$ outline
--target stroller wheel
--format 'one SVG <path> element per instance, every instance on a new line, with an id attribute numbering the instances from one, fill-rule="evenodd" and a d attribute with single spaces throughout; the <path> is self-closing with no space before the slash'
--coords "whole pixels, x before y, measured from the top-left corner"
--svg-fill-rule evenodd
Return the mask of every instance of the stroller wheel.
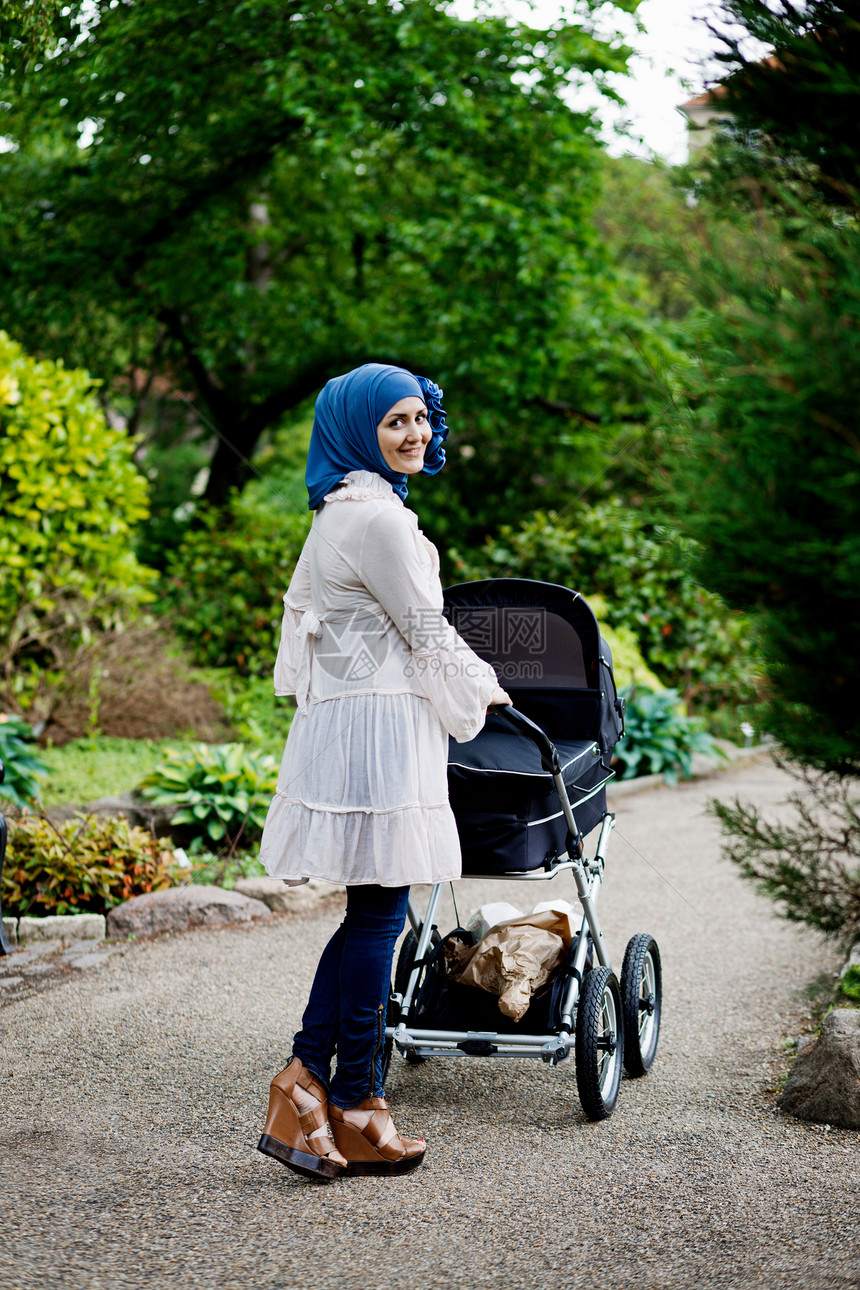
<path id="1" fill-rule="evenodd" d="M 649 934 L 638 934 L 631 938 L 626 949 L 621 976 L 621 986 L 624 1023 L 624 1066 L 632 1078 L 644 1075 L 650 1068 L 656 1055 L 662 1008 L 662 978 L 660 953 L 656 942 Z"/>
<path id="2" fill-rule="evenodd" d="M 617 978 L 610 968 L 598 967 L 585 974 L 577 1014 L 575 1042 L 576 1080 L 581 1103 L 588 1118 L 596 1121 L 608 1118 L 615 1108 L 621 1080 L 624 1045 L 624 1036 L 621 994 Z"/>

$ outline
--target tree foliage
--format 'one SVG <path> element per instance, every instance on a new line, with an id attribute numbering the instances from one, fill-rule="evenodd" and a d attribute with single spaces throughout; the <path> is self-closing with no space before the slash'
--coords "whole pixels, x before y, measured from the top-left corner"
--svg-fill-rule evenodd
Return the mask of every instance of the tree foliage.
<path id="1" fill-rule="evenodd" d="M 701 312 L 692 329 L 699 361 L 688 381 L 686 440 L 667 472 L 679 525 L 703 545 L 698 574 L 707 585 L 755 618 L 771 678 L 770 728 L 801 763 L 848 774 L 860 771 L 860 676 L 854 642 L 860 620 L 858 510 L 860 453 L 855 421 L 860 389 L 860 232 L 844 208 L 857 198 L 859 76 L 857 17 L 848 5 L 819 0 L 801 6 L 730 0 L 725 7 L 746 32 L 771 44 L 774 56 L 754 63 L 743 51 L 743 37 L 729 41 L 728 65 L 736 69 L 725 86 L 746 137 L 712 155 L 711 180 L 727 157 L 745 182 L 722 193 L 709 183 L 705 199 L 732 231 L 740 219 L 756 229 L 757 258 L 736 259 L 737 243 L 716 232 L 694 286 Z M 748 213 L 737 216 L 739 192 Z"/>
<path id="2" fill-rule="evenodd" d="M 860 772 L 860 666 L 855 642 L 860 628 L 858 498 L 860 491 L 860 447 L 855 426 L 860 392 L 860 238 L 855 231 L 816 232 L 815 241 L 799 249 L 774 241 L 757 274 L 739 277 L 731 262 L 714 263 L 712 309 L 699 331 L 702 363 L 689 408 L 686 450 L 676 458 L 670 475 L 678 523 L 703 546 L 696 572 L 705 584 L 755 618 L 768 664 L 771 692 L 769 726 L 792 754 L 808 764 L 848 772 Z"/>
<path id="3" fill-rule="evenodd" d="M 0 0 L 0 75 L 25 67 L 46 51 L 67 45 L 77 36 L 77 17 L 80 3 L 67 3 L 63 0 Z"/>
<path id="4" fill-rule="evenodd" d="M 854 0 L 723 0 L 722 8 L 729 25 L 720 27 L 723 49 L 718 56 L 728 74 L 721 87 L 735 120 L 733 148 L 740 148 L 741 158 L 735 157 L 736 173 L 784 185 L 788 178 L 815 189 L 830 204 L 855 207 L 860 193 L 860 13 Z M 731 157 L 731 149 L 716 153 L 717 165 L 722 165 Z M 757 51 L 762 45 L 773 52 L 763 59 Z"/>
<path id="5" fill-rule="evenodd" d="M 600 154 L 589 114 L 572 112 L 562 97 L 570 79 L 623 69 L 626 50 L 592 32 L 593 0 L 577 0 L 570 21 L 541 32 L 500 18 L 458 19 L 438 0 L 404 2 L 220 0 L 202 7 L 194 0 L 138 0 L 113 7 L 101 2 L 86 40 L 6 85 L 6 130 L 19 146 L 0 160 L 4 197 L 0 309 L 15 316 L 32 345 L 132 387 L 136 373 L 157 373 L 177 397 L 195 399 L 216 443 L 206 497 L 219 505 L 245 478 L 258 437 L 332 375 L 369 358 L 401 363 L 448 386 L 455 464 L 446 493 L 419 487 L 419 507 L 477 534 L 487 530 L 498 512 L 600 474 L 620 426 L 648 418 L 656 343 L 636 310 L 621 304 L 590 219 Z M 539 465 L 524 470 L 524 447 Z"/>
<path id="6" fill-rule="evenodd" d="M 718 236 L 695 287 L 701 314 L 690 326 L 698 353 L 698 371 L 690 382 L 685 442 L 667 472 L 677 523 L 703 547 L 697 571 L 703 582 L 750 616 L 757 626 L 769 680 L 768 726 L 786 750 L 807 791 L 791 796 L 800 822 L 771 825 L 752 806 L 713 804 L 730 838 L 726 852 L 746 876 L 780 902 L 785 916 L 849 938 L 858 931 L 857 776 L 860 772 L 860 667 L 855 646 L 860 620 L 860 503 L 860 448 L 856 411 L 860 397 L 860 235 L 857 222 L 860 155 L 860 26 L 854 6 L 829 0 L 771 4 L 758 0 L 727 0 L 725 8 L 746 32 L 771 45 L 772 57 L 754 62 L 741 48 L 742 40 L 729 42 L 727 96 L 737 122 L 706 163 L 702 196 L 721 212 L 756 224 L 760 259 L 740 263 Z"/>

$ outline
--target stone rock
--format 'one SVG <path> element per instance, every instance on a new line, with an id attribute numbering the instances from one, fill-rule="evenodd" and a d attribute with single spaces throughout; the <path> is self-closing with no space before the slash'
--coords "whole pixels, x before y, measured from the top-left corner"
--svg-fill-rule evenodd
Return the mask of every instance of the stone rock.
<path id="1" fill-rule="evenodd" d="M 43 814 L 55 825 L 60 825 L 80 814 L 82 808 L 73 804 L 58 804 L 44 809 Z"/>
<path id="2" fill-rule="evenodd" d="M 95 951 L 74 957 L 70 960 L 72 968 L 81 969 L 85 969 L 99 966 L 105 962 L 117 950 Z"/>
<path id="3" fill-rule="evenodd" d="M 323 896 L 345 890 L 343 887 L 313 879 L 300 886 L 287 887 L 282 880 L 266 877 L 250 877 L 236 881 L 235 890 L 248 897 L 262 901 L 273 911 L 277 912 L 306 910 L 314 907 Z"/>
<path id="4" fill-rule="evenodd" d="M 204 885 L 193 884 L 136 896 L 112 909 L 108 915 L 108 932 L 111 937 L 150 936 L 164 932 L 181 931 L 197 926 L 210 927 L 271 916 L 271 912 L 264 903 L 235 891 Z"/>
<path id="5" fill-rule="evenodd" d="M 58 915 L 39 917 L 22 916 L 18 921 L 18 943 L 37 941 L 104 941 L 106 928 L 104 914 L 84 913 L 75 915 Z"/>
<path id="6" fill-rule="evenodd" d="M 86 804 L 79 809 L 87 814 L 125 816 L 130 825 L 144 828 L 160 837 L 171 834 L 171 817 L 178 808 L 157 806 L 134 792 L 130 791 L 119 795 L 102 797 Z"/>
<path id="7" fill-rule="evenodd" d="M 171 835 L 171 818 L 177 807 L 157 806 L 132 791 L 121 794 L 103 797 L 81 805 L 69 804 L 59 804 L 45 809 L 44 813 L 56 826 L 83 814 L 92 815 L 124 816 L 130 825 L 144 828 L 160 837 Z"/>
<path id="8" fill-rule="evenodd" d="M 3 917 L 3 925 L 8 943 L 11 947 L 17 945 L 17 930 L 18 918 L 13 918 Z"/>
<path id="9" fill-rule="evenodd" d="M 790 1073 L 779 1103 L 781 1109 L 800 1119 L 847 1128 L 860 1129 L 860 1010 L 837 1009 L 824 1016 L 818 1043 L 798 1057 Z"/>
<path id="10" fill-rule="evenodd" d="M 30 942 L 26 948 L 16 948 L 8 958 L 0 959 L 0 971 L 4 963 L 13 963 L 16 969 L 40 959 L 44 959 L 52 955 L 58 950 L 62 950 L 62 942 L 58 940 L 40 942 Z M 92 942 L 77 942 L 76 953 L 84 953 Z"/>

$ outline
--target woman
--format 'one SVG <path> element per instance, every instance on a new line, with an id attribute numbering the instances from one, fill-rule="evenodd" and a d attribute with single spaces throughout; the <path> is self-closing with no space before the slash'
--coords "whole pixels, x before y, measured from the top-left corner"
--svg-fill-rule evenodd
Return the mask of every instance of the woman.
<path id="1" fill-rule="evenodd" d="M 390 1118 L 381 1081 L 381 1059 L 393 950 L 405 922 L 409 885 L 453 880 L 460 875 L 460 848 L 446 781 L 448 735 L 466 742 L 481 729 L 489 703 L 509 702 L 492 669 L 470 650 L 443 617 L 438 555 L 403 502 L 408 476 L 442 470 L 447 429 L 439 387 L 400 368 L 370 363 L 328 382 L 317 400 L 306 475 L 313 524 L 287 593 L 275 678 L 276 694 L 295 694 L 298 708 L 289 733 L 275 797 L 268 814 L 260 853 L 268 872 L 294 885 L 315 878 L 347 885 L 347 915 L 322 954 L 290 1063 L 272 1082 L 269 1113 L 259 1148 L 302 1174 L 324 1179 L 346 1174 L 402 1173 L 421 1164 L 424 1140 L 401 1137 Z"/>

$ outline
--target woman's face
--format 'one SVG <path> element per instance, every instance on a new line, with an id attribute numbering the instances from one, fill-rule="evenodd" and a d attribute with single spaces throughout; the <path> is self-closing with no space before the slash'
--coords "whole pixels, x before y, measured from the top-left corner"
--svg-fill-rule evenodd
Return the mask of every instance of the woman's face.
<path id="1" fill-rule="evenodd" d="M 386 414 L 378 424 L 377 429 L 379 447 L 386 464 L 392 471 L 402 474 L 415 474 L 423 469 L 425 449 L 432 435 L 427 409 L 423 401 L 416 395 L 399 400 Z"/>

